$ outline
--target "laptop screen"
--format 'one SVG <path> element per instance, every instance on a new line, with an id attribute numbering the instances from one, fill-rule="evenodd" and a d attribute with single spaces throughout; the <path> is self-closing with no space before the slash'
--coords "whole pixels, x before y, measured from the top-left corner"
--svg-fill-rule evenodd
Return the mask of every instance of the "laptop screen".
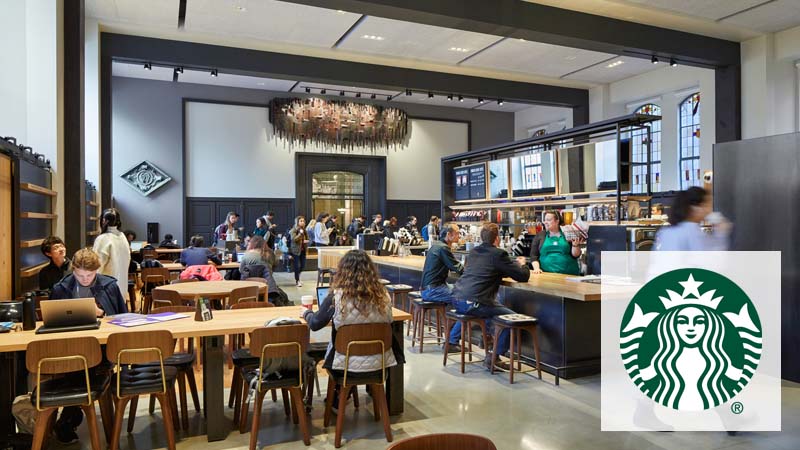
<path id="1" fill-rule="evenodd" d="M 130 247 L 131 251 L 136 252 L 140 251 L 146 242 L 144 241 L 133 241 L 130 243 Z"/>
<path id="2" fill-rule="evenodd" d="M 318 287 L 316 288 L 317 292 L 317 298 L 318 304 L 321 304 L 327 296 L 330 288 L 328 287 Z"/>

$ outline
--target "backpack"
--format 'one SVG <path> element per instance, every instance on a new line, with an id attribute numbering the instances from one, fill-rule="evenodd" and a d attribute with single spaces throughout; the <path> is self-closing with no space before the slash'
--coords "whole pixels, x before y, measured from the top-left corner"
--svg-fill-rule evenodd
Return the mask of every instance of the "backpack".
<path id="1" fill-rule="evenodd" d="M 429 240 L 429 236 L 428 227 L 427 225 L 422 229 L 421 234 L 423 240 L 427 241 Z"/>
<path id="2" fill-rule="evenodd" d="M 315 242 L 314 231 L 314 227 L 309 226 L 309 227 L 306 228 L 306 232 L 308 237 L 308 240 L 311 242 Z"/>

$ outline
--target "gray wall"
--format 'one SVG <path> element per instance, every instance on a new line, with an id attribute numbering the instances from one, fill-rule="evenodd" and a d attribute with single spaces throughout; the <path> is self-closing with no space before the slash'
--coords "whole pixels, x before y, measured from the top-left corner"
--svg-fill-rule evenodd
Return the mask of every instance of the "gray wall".
<path id="1" fill-rule="evenodd" d="M 265 104 L 274 96 L 304 96 L 298 94 L 192 84 L 114 77 L 112 81 L 112 98 L 113 194 L 115 205 L 121 210 L 124 228 L 135 230 L 138 239 L 145 239 L 146 222 L 160 222 L 160 236 L 171 232 L 180 243 L 184 243 L 183 230 L 184 201 L 183 197 L 182 118 L 182 99 L 187 98 Z M 471 140 L 472 150 L 514 140 L 514 114 L 510 113 L 398 103 L 390 104 L 405 110 L 410 116 L 471 121 Z M 143 160 L 148 160 L 172 177 L 172 181 L 148 197 L 143 197 L 121 180 L 120 175 Z M 209 174 L 209 183 L 219 179 L 218 174 Z"/>

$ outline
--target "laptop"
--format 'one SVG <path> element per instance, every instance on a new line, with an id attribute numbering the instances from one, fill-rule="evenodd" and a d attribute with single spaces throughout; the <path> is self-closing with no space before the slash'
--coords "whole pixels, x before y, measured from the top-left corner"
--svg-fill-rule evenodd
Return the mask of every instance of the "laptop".
<path id="1" fill-rule="evenodd" d="M 130 248 L 132 252 L 137 252 L 141 251 L 142 247 L 148 242 L 145 241 L 132 241 L 130 244 Z"/>
<path id="2" fill-rule="evenodd" d="M 40 302 L 41 311 L 44 324 L 36 330 L 36 334 L 54 333 L 59 332 L 76 331 L 98 329 L 100 326 L 100 322 L 96 316 L 96 304 L 94 298 L 80 298 L 76 299 L 50 300 Z"/>
<path id="3" fill-rule="evenodd" d="M 325 286 L 327 287 L 317 287 L 316 290 L 317 296 L 317 300 L 318 304 L 321 304 L 327 296 L 330 288 L 330 287 Z"/>

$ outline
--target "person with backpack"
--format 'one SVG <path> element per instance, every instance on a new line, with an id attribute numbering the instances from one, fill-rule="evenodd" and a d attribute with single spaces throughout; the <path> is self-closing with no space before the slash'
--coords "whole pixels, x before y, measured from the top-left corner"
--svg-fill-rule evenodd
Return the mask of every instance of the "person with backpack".
<path id="1" fill-rule="evenodd" d="M 432 215 L 428 224 L 423 228 L 421 232 L 422 237 L 425 241 L 434 240 L 438 240 L 440 231 L 439 228 L 439 219 L 436 215 Z"/>

